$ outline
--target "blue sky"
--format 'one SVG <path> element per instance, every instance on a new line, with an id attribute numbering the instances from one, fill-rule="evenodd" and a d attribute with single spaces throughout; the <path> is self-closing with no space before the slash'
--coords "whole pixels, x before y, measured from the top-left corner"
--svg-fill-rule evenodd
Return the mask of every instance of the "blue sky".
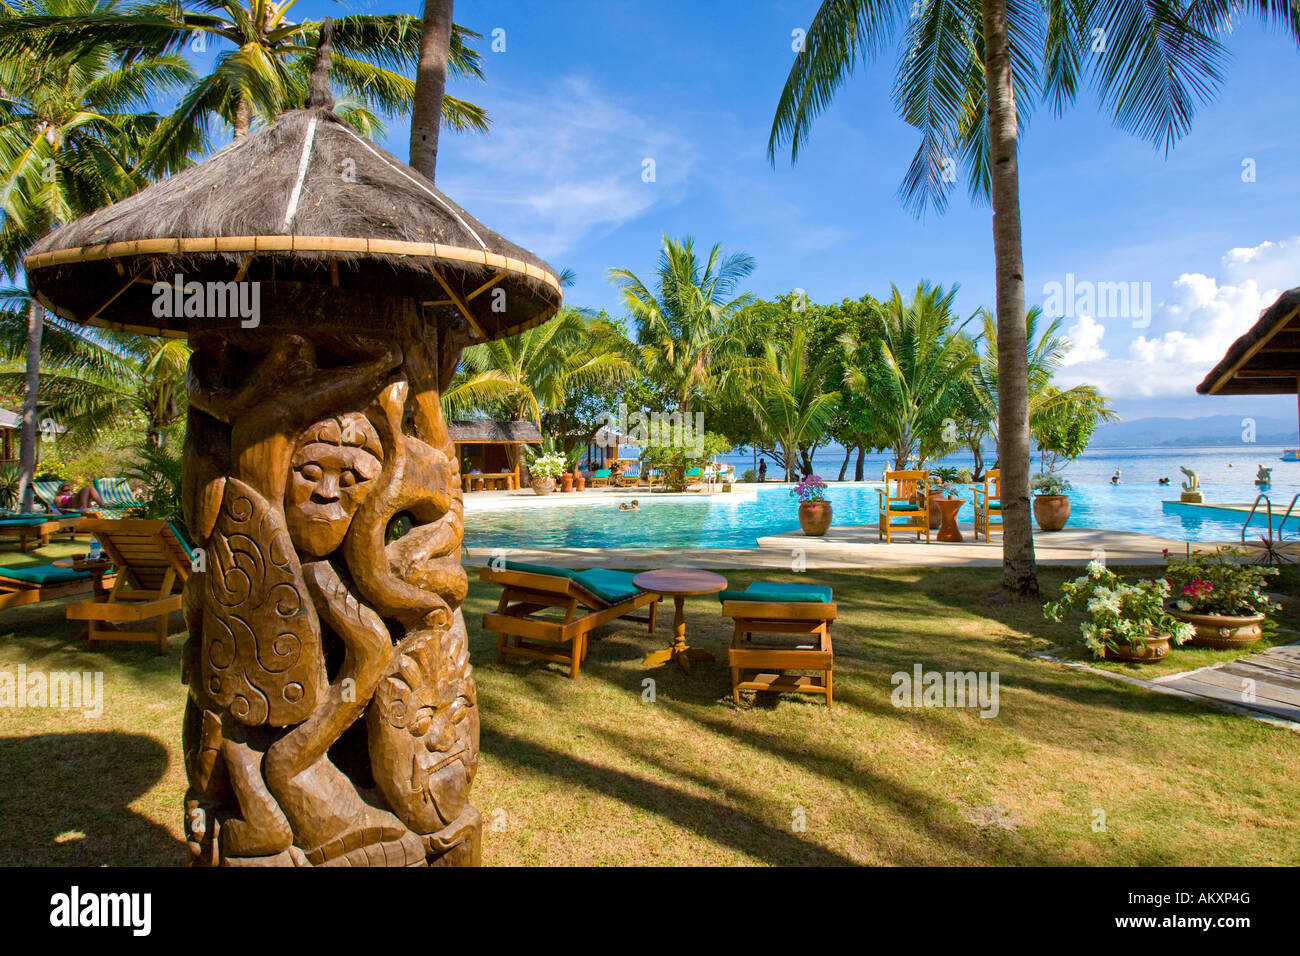
<path id="1" fill-rule="evenodd" d="M 918 141 L 889 105 L 895 53 L 855 73 L 817 124 L 799 163 L 768 164 L 765 151 L 773 110 L 792 58 L 792 31 L 808 24 L 818 0 L 567 2 L 458 0 L 455 19 L 481 33 L 487 83 L 454 83 L 451 90 L 486 106 L 495 121 L 490 135 L 445 135 L 439 162 L 439 186 L 488 225 L 578 276 L 566 299 L 573 304 L 622 312 L 605 272 L 615 265 L 649 273 L 663 233 L 753 254 L 758 265 L 749 287 L 763 297 L 802 287 L 815 302 L 888 293 L 891 281 L 906 289 L 922 279 L 962 286 L 957 302 L 963 313 L 994 301 L 990 211 L 958 194 L 945 214 L 916 219 L 897 201 L 896 190 Z M 1300 50 L 1284 37 L 1246 22 L 1228 41 L 1234 56 L 1221 91 L 1169 155 L 1113 128 L 1088 92 L 1061 119 L 1036 109 L 1021 143 L 1021 182 L 1027 286 L 1030 302 L 1041 301 L 1050 282 L 1150 283 L 1150 320 L 1075 312 L 1065 320 L 1077 345 L 1065 379 L 1099 383 L 1127 419 L 1156 414 L 1294 416 L 1294 398 L 1201 399 L 1192 388 L 1278 290 L 1300 284 Z M 420 9 L 381 2 L 326 3 L 303 1 L 295 16 Z M 384 145 L 405 157 L 407 125 L 394 120 Z M 492 52 L 489 42 L 495 29 L 504 30 L 504 52 Z M 642 181 L 644 160 L 654 159 L 655 182 Z M 1243 182 L 1244 161 L 1253 160 L 1254 182 Z"/>

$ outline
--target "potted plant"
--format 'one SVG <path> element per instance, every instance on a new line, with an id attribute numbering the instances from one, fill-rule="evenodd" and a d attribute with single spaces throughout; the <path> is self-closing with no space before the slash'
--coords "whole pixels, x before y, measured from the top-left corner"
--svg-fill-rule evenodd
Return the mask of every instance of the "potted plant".
<path id="1" fill-rule="evenodd" d="M 1232 648 L 1247 645 L 1260 639 L 1267 611 L 1275 606 L 1262 591 L 1268 577 L 1278 575 L 1278 569 L 1245 563 L 1246 551 L 1237 547 L 1223 546 L 1212 552 L 1194 551 L 1184 559 L 1168 561 L 1165 576 L 1175 597 L 1169 613 L 1195 627 L 1195 643 L 1209 647 Z"/>
<path id="2" fill-rule="evenodd" d="M 814 474 L 805 477 L 790 490 L 789 494 L 799 500 L 798 516 L 803 533 L 808 536 L 823 536 L 831 525 L 833 513 L 831 504 L 826 495 L 827 486 L 823 479 Z"/>
<path id="3" fill-rule="evenodd" d="M 527 452 L 531 486 L 537 495 L 547 495 L 555 490 L 556 479 L 566 471 L 566 457 L 556 450 L 552 439 L 547 439 L 537 450 L 529 449 Z"/>
<path id="4" fill-rule="evenodd" d="M 1072 487 L 1069 482 L 1060 476 L 1049 473 L 1039 473 L 1033 477 L 1032 488 L 1035 493 L 1033 504 L 1033 514 L 1038 525 L 1045 532 L 1055 532 L 1064 528 L 1070 515 L 1070 501 L 1066 493 Z"/>
<path id="5" fill-rule="evenodd" d="M 1181 645 L 1192 638 L 1194 631 L 1191 625 L 1178 620 L 1165 611 L 1164 604 L 1169 592 L 1168 582 L 1163 579 L 1142 580 L 1130 585 L 1095 560 L 1089 564 L 1084 575 L 1063 584 L 1061 599 L 1044 605 L 1043 612 L 1047 620 L 1060 621 L 1068 612 L 1077 611 L 1085 614 L 1081 629 L 1085 645 L 1096 657 L 1135 662 L 1154 662 L 1168 656 L 1171 643 Z"/>

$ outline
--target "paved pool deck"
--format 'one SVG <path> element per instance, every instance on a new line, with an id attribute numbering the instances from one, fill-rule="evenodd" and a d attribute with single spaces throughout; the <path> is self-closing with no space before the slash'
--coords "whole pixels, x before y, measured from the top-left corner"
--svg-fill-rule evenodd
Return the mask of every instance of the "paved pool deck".
<path id="1" fill-rule="evenodd" d="M 758 548 L 633 549 L 560 548 L 554 549 L 503 549 L 503 556 L 513 560 L 554 563 L 573 568 L 598 566 L 619 569 L 640 569 L 654 567 L 819 569 L 966 566 L 1000 566 L 1002 562 L 1002 537 L 995 531 L 991 542 L 967 540 L 960 543 L 898 541 L 888 544 L 876 542 L 877 528 L 873 525 L 832 528 L 824 538 L 807 537 L 798 532 L 760 538 Z M 1037 562 L 1045 565 L 1082 566 L 1103 556 L 1108 565 L 1157 566 L 1165 564 L 1164 549 L 1176 554 L 1184 552 L 1186 543 L 1128 532 L 1081 528 L 1034 536 Z M 464 563 L 480 567 L 493 557 L 493 549 L 469 549 Z"/>

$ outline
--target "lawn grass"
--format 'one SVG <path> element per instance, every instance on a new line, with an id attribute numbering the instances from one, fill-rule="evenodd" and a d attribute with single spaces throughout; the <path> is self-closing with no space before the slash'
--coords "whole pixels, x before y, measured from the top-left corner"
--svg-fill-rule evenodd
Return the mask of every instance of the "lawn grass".
<path id="1" fill-rule="evenodd" d="M 759 698 L 735 709 L 724 663 L 700 664 L 689 677 L 672 665 L 646 670 L 640 659 L 671 639 L 631 621 L 601 631 L 577 682 L 553 666 L 494 663 L 493 639 L 478 624 L 500 593 L 473 580 L 466 606 L 482 712 L 482 755 L 473 798 L 485 817 L 484 864 L 1294 864 L 1300 861 L 1300 735 L 1027 655 L 1079 639 L 1076 624 L 1047 624 L 1036 603 L 1008 604 L 998 593 L 1000 569 L 930 569 L 726 573 L 734 587 L 755 579 L 816 580 L 836 589 L 836 704 L 832 710 L 810 698 Z M 179 632 L 164 659 L 142 646 L 110 646 L 92 655 L 73 640 L 60 603 L 0 612 L 0 668 L 103 670 L 107 701 L 98 720 L 56 710 L 0 710 L 0 864 L 175 864 L 184 859 L 179 822 L 185 778 L 177 744 L 185 690 L 179 683 Z M 891 705 L 891 675 L 918 663 L 926 670 L 997 671 L 1000 679 L 1000 713 L 984 720 L 975 709 L 900 709 Z M 731 629 L 711 596 L 687 600 L 689 640 L 724 659 Z M 1040 577 L 1048 595 L 1078 569 L 1043 568 Z M 1275 590 L 1296 594 L 1296 571 L 1289 568 Z M 1278 623 L 1298 626 L 1288 605 Z"/>

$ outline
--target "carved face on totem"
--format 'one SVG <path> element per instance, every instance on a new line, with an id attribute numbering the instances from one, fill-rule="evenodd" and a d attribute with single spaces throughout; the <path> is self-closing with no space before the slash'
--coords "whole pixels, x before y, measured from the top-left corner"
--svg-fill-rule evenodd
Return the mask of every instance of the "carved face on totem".
<path id="1" fill-rule="evenodd" d="M 294 544 L 301 552 L 316 557 L 328 555 L 339 547 L 347 532 L 354 514 L 372 490 L 381 470 L 382 448 L 375 429 L 363 414 L 351 413 L 319 421 L 301 435 L 294 451 L 284 502 L 287 527 Z"/>
<path id="2" fill-rule="evenodd" d="M 466 810 L 479 746 L 479 720 L 462 627 L 448 632 L 431 632 L 401 653 L 396 671 L 379 685 L 368 719 L 372 758 L 381 760 L 392 771 L 392 775 L 375 773 L 395 813 L 415 832 L 436 833 L 451 824 Z"/>

